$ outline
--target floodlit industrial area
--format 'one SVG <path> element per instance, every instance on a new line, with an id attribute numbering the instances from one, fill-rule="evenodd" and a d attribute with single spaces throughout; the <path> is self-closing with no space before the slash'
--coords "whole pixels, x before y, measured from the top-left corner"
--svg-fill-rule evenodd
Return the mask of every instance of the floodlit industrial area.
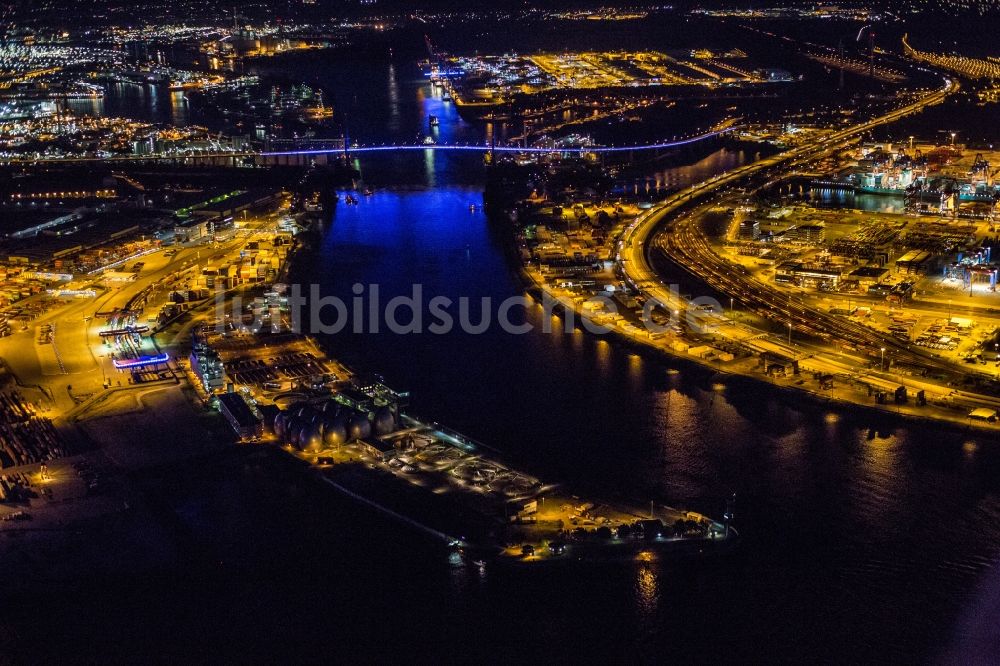
<path id="1" fill-rule="evenodd" d="M 216 3 L 181 0 L 41 0 L 0 5 L 0 572 L 0 662 L 202 662 L 663 663 L 995 663 L 1000 542 L 1000 123 L 995 1 L 901 0 L 865 5 L 601 4 L 371 0 Z"/>

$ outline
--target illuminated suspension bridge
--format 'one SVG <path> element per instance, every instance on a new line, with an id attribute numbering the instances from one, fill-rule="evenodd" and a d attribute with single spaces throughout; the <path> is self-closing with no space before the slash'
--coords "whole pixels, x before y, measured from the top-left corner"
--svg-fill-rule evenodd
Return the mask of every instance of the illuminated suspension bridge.
<path id="1" fill-rule="evenodd" d="M 694 136 L 647 144 L 615 146 L 572 146 L 530 147 L 481 144 L 393 144 L 344 147 L 262 152 L 258 154 L 264 157 L 271 157 L 344 153 L 350 154 L 401 151 L 421 151 L 425 150 L 446 151 L 461 151 L 485 153 L 493 152 L 500 153 L 534 154 L 557 153 L 610 153 L 667 149 L 687 145 L 723 135 L 736 130 L 735 125 Z"/>
<path id="2" fill-rule="evenodd" d="M 571 146 L 527 147 L 508 145 L 470 144 L 435 144 L 431 143 L 366 145 L 352 145 L 345 148 L 342 140 L 331 140 L 327 142 L 317 142 L 314 148 L 296 147 L 286 150 L 245 151 L 231 152 L 218 151 L 165 153 L 140 155 L 43 157 L 32 156 L 0 158 L 0 164 L 73 163 L 116 162 L 174 162 L 179 163 L 211 161 L 221 166 L 236 166 L 235 160 L 254 161 L 259 166 L 296 163 L 311 157 L 333 157 L 339 155 L 357 155 L 396 152 L 411 152 L 422 151 L 525 154 L 590 154 L 624 153 L 662 150 L 685 146 L 717 137 L 733 132 L 739 126 L 729 125 L 698 135 L 646 144 L 608 146 L 576 145 Z"/>

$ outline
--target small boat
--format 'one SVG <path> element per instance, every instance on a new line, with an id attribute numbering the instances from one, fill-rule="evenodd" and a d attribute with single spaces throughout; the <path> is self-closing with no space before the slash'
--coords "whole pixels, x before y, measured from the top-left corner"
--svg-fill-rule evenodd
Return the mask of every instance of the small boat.
<path id="1" fill-rule="evenodd" d="M 439 120 L 438 116 L 434 115 L 430 115 L 428 121 L 430 126 L 438 126 L 439 124 Z"/>
<path id="2" fill-rule="evenodd" d="M 362 193 L 365 196 L 372 196 L 374 192 L 371 188 L 365 188 Z"/>

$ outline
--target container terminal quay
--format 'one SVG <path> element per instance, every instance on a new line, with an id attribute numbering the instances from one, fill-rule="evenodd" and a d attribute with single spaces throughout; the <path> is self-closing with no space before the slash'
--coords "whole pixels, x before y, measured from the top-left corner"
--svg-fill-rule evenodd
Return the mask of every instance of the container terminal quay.
<path id="1" fill-rule="evenodd" d="M 645 348 L 687 358 L 720 373 L 742 375 L 782 388 L 806 393 L 825 402 L 859 405 L 904 416 L 992 430 L 997 427 L 1000 312 L 995 297 L 996 269 L 989 259 L 997 200 L 983 154 L 970 161 L 955 144 L 923 149 L 949 152 L 947 168 L 985 174 L 978 195 L 961 196 L 966 185 L 954 184 L 928 195 L 929 187 L 893 190 L 890 194 L 917 191 L 905 213 L 827 211 L 810 207 L 808 198 L 755 208 L 754 197 L 790 191 L 794 182 L 813 183 L 813 189 L 826 187 L 832 167 L 848 159 L 871 170 L 871 147 L 859 146 L 858 135 L 942 101 L 959 86 L 947 79 L 942 87 L 879 118 L 839 130 L 818 131 L 789 149 L 672 193 L 646 210 L 589 202 L 534 205 L 536 217 L 518 229 L 521 257 L 531 284 L 570 315 Z M 709 290 L 710 300 L 694 299 L 667 284 L 661 272 L 664 262 L 681 269 Z M 866 235 L 886 226 L 891 237 L 882 260 L 877 250 L 869 258 Z M 837 264 L 838 251 L 847 257 Z"/>
<path id="2" fill-rule="evenodd" d="M 65 275 L 23 270 L 17 276 L 27 284 L 49 281 L 49 289 L 24 292 L 0 345 L 4 360 L 3 448 L 0 452 L 0 530 L 30 531 L 28 538 L 56 545 L 77 524 L 109 515 L 137 515 L 145 502 L 129 482 L 129 473 L 232 449 L 281 451 L 307 465 L 310 474 L 356 501 L 442 541 L 452 556 L 465 563 L 493 561 L 518 563 L 641 558 L 721 552 L 736 541 L 736 530 L 724 521 L 650 502 L 603 501 L 582 496 L 504 463 L 500 454 L 434 422 L 418 418 L 406 411 L 409 395 L 389 389 L 378 377 L 356 373 L 326 355 L 312 339 L 291 331 L 283 274 L 298 232 L 316 222 L 315 205 L 280 194 L 243 198 L 244 211 L 215 218 L 218 226 L 202 236 L 185 227 L 173 231 L 172 243 L 143 239 L 117 249 L 99 269 Z M 92 251 L 62 256 L 62 267 L 96 261 Z M 122 437 L 129 432 L 144 432 L 143 438 Z M 236 296 L 242 297 L 243 309 L 232 305 Z M 10 353 L 15 345 L 32 353 Z"/>
<path id="3" fill-rule="evenodd" d="M 652 502 L 599 501 L 516 469 L 493 450 L 407 411 L 408 396 L 329 358 L 311 340 L 289 331 L 282 278 L 299 230 L 312 226 L 316 200 L 277 192 L 227 192 L 201 203 L 185 203 L 192 219 L 168 229 L 169 239 L 128 228 L 92 247 L 59 248 L 57 257 L 20 257 L 9 266 L 6 337 L 0 338 L 0 354 L 5 359 L 2 470 L 1 530 L 21 530 L 30 519 L 32 538 L 56 543 L 71 525 L 124 510 L 136 514 L 143 502 L 127 482 L 129 472 L 227 450 L 281 451 L 344 495 L 442 541 L 459 560 L 523 563 L 722 553 L 737 540 L 729 508 L 721 520 Z M 903 375 L 898 345 L 880 370 L 869 359 L 854 366 L 846 353 L 830 359 L 797 317 L 791 331 L 767 332 L 764 318 L 744 295 L 725 312 L 700 309 L 672 294 L 653 295 L 684 310 L 695 326 L 652 337 L 631 317 L 604 313 L 584 293 L 633 280 L 636 290 L 615 292 L 632 308 L 659 280 L 637 274 L 635 268 L 654 246 L 639 234 L 652 234 L 664 216 L 705 190 L 782 163 L 782 154 L 679 192 L 647 211 L 627 199 L 609 205 L 620 227 L 604 240 L 610 258 L 621 251 L 621 260 L 600 273 L 569 277 L 552 256 L 543 264 L 529 262 L 529 273 L 565 307 L 630 339 L 718 370 L 717 390 L 725 390 L 726 372 L 846 404 L 864 405 L 903 415 L 995 430 L 995 408 L 990 396 L 945 387 L 934 377 Z M 820 147 L 794 152 L 804 158 L 851 143 L 846 132 L 819 138 Z M 534 229 L 535 252 L 556 253 L 563 239 Z M 992 291 L 977 295 L 979 327 L 990 327 Z M 936 317 L 960 320 L 968 308 L 936 304 Z M 850 332 L 888 340 L 895 331 L 877 332 L 869 321 Z M 573 204 L 562 212 L 601 218 L 596 207 Z M 233 313 L 227 297 L 242 296 L 246 308 Z M 795 298 L 829 298 L 837 294 L 820 291 Z M 221 313 L 211 293 L 227 295 Z M 742 346 L 720 335 L 729 332 L 746 340 Z M 121 436 L 130 431 L 145 433 L 141 440 Z M 708 205 L 726 208 L 721 198 Z"/>
<path id="4" fill-rule="evenodd" d="M 256 449 L 286 452 L 341 493 L 440 539 L 468 561 L 535 562 L 654 557 L 659 553 L 698 554 L 725 550 L 736 541 L 729 507 L 722 520 L 639 500 L 635 504 L 584 497 L 509 465 L 502 455 L 407 410 L 408 396 L 327 356 L 312 340 L 290 331 L 283 275 L 299 232 L 313 227 L 323 193 L 243 189 L 183 191 L 170 184 L 170 198 L 178 206 L 169 225 L 152 231 L 145 215 L 124 219 L 111 235 L 98 233 L 89 219 L 27 220 L 8 241 L 2 355 L 4 364 L 1 530 L 20 530 L 30 520 L 32 539 L 55 541 L 77 521 L 140 511 L 142 500 L 128 482 L 128 472 L 205 455 L 206 450 Z M 857 134 L 940 102 L 959 87 L 952 80 L 874 121 L 808 135 L 797 146 L 679 190 L 647 210 L 635 197 L 597 204 L 571 201 L 558 213 L 566 231 L 532 228 L 527 272 L 563 306 L 632 340 L 718 370 L 720 391 L 729 372 L 834 401 L 965 426 L 996 429 L 996 396 L 952 384 L 972 364 L 920 349 L 917 340 L 930 339 L 976 360 L 977 379 L 989 384 L 990 343 L 981 338 L 997 321 L 987 263 L 957 263 L 949 278 L 973 294 L 961 306 L 940 298 L 884 300 L 865 320 L 842 300 L 855 299 L 874 305 L 873 297 L 806 286 L 816 277 L 799 275 L 793 284 L 778 280 L 777 267 L 767 284 L 748 281 L 757 264 L 740 271 L 718 262 L 741 260 L 735 244 L 705 239 L 703 218 L 746 205 L 745 194 L 778 187 L 792 177 L 825 178 L 824 161 L 854 151 Z M 728 311 L 702 307 L 667 289 L 649 261 L 658 252 L 731 299 Z M 641 299 L 685 320 L 656 338 L 636 321 Z M 796 241 L 774 242 L 769 250 L 822 253 L 810 244 L 819 233 L 803 224 L 770 232 Z M 921 212 L 950 229 L 975 211 L 945 208 Z M 139 189 L 150 202 L 160 197 L 154 176 L 145 184 L 118 177 L 105 187 Z M 727 219 L 721 239 L 755 230 L 749 215 Z M 625 305 L 625 314 L 605 313 L 597 296 L 609 293 Z M 604 234 L 579 218 L 617 220 L 616 229 Z M 582 258 L 600 245 L 606 263 Z M 878 290 L 878 266 L 865 265 Z M 43 233 L 69 224 L 74 233 Z M 852 349 L 826 347 L 833 338 Z M 353 192 L 343 205 L 358 205 Z M 225 296 L 221 310 L 212 294 Z M 898 279 L 888 295 L 900 294 Z M 230 308 L 238 295 L 244 308 Z M 965 336 L 957 351 L 949 344 Z"/>

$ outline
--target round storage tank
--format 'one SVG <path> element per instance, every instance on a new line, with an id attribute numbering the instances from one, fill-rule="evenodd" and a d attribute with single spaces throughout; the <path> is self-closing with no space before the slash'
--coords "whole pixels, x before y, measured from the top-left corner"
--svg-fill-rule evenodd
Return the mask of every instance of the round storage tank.
<path id="1" fill-rule="evenodd" d="M 347 432 L 345 420 L 341 418 L 334 418 L 324 424 L 323 439 L 325 446 L 334 447 L 344 444 L 347 440 Z"/>
<path id="2" fill-rule="evenodd" d="M 296 443 L 297 447 L 301 450 L 305 449 L 312 435 L 313 429 L 311 425 L 306 424 L 302 426 L 299 431 Z"/>
<path id="3" fill-rule="evenodd" d="M 294 416 L 287 422 L 285 427 L 286 431 L 286 435 L 285 438 L 286 442 L 294 446 L 298 447 L 299 443 L 299 436 L 302 426 L 301 420 Z"/>
<path id="4" fill-rule="evenodd" d="M 386 435 L 394 431 L 396 426 L 395 421 L 395 417 L 388 406 L 383 406 L 376 411 L 373 422 L 373 428 L 376 435 L 381 436 Z"/>
<path id="5" fill-rule="evenodd" d="M 312 453 L 320 451 L 323 447 L 323 439 L 320 428 L 315 425 L 304 428 L 300 437 L 302 450 Z"/>
<path id="6" fill-rule="evenodd" d="M 297 416 L 303 408 L 309 408 L 309 403 L 302 401 L 296 401 L 287 408 L 286 412 L 290 415 Z"/>
<path id="7" fill-rule="evenodd" d="M 349 420 L 347 429 L 349 441 L 354 441 L 366 438 L 371 435 L 371 423 L 365 415 L 356 412 Z"/>
<path id="8" fill-rule="evenodd" d="M 286 412 L 281 412 L 276 415 L 273 426 L 274 432 L 278 438 L 283 440 L 285 436 L 287 419 L 288 417 Z"/>

